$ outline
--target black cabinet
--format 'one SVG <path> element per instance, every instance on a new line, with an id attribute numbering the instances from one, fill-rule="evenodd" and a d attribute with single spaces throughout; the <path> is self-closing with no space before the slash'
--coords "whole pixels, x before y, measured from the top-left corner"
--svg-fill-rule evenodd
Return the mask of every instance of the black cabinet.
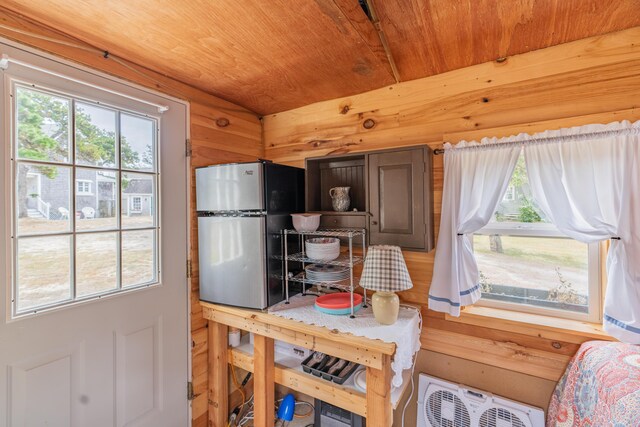
<path id="1" fill-rule="evenodd" d="M 409 250 L 431 250 L 433 246 L 432 151 L 427 145 L 390 150 L 360 153 L 354 155 L 311 158 L 306 160 L 306 209 L 323 213 L 321 228 L 367 228 L 370 245 L 396 245 Z M 329 189 L 337 186 L 350 186 L 351 203 L 350 212 L 332 212 Z"/>

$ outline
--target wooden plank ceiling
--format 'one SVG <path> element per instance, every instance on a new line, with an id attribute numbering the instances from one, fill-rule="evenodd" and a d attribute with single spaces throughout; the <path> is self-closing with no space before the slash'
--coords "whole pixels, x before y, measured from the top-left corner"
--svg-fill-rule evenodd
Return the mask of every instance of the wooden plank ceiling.
<path id="1" fill-rule="evenodd" d="M 250 109 L 262 115 L 287 110 L 319 101 L 352 95 L 394 83 L 423 77 L 553 45 L 640 25 L 640 1 L 633 0 L 367 0 L 374 12 L 372 22 L 360 7 L 357 0 L 218 0 L 214 1 L 112 0 L 3 0 L 2 6 L 78 39 Z M 377 29 L 383 33 L 382 42 Z"/>

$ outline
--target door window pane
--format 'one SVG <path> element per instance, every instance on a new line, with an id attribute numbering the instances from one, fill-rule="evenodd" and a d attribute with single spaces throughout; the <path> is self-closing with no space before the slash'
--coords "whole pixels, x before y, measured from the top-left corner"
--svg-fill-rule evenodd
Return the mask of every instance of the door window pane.
<path id="1" fill-rule="evenodd" d="M 117 166 L 116 159 L 116 112 L 112 110 L 99 107 L 94 105 L 77 102 L 75 110 L 76 159 L 76 163 L 82 165 L 88 165 L 102 167 L 113 167 Z"/>
<path id="2" fill-rule="evenodd" d="M 39 237 L 21 238 L 18 242 L 17 277 L 17 312 L 23 312 L 41 306 L 55 303 L 71 299 L 71 236 L 51 236 L 49 237 Z"/>
<path id="3" fill-rule="evenodd" d="M 150 227 L 154 225 L 155 207 L 156 194 L 155 193 L 155 175 L 137 173 L 123 172 L 121 185 L 122 187 L 122 196 L 121 205 L 122 217 L 121 219 L 123 228 L 137 228 Z"/>
<path id="4" fill-rule="evenodd" d="M 32 89 L 36 86 L 11 81 L 14 92 L 12 133 L 15 137 L 9 168 L 13 171 L 11 185 L 12 236 L 16 236 L 12 262 L 16 267 L 12 280 L 12 317 L 29 316 L 37 310 L 50 309 L 76 301 L 96 299 L 105 294 L 159 282 L 159 230 L 156 217 L 159 208 L 157 199 L 158 167 L 156 158 L 158 119 L 109 107 L 97 101 L 91 102 L 46 90 Z"/>
<path id="5" fill-rule="evenodd" d="M 18 235 L 54 233 L 66 232 L 70 230 L 70 179 L 71 171 L 70 167 L 25 163 L 19 163 L 17 170 L 17 187 L 16 202 Z"/>
<path id="6" fill-rule="evenodd" d="M 80 231 L 113 229 L 117 228 L 117 173 L 112 171 L 78 168 L 76 170 L 76 230 Z"/>
<path id="7" fill-rule="evenodd" d="M 155 171 L 155 121 L 141 117 L 125 114 L 121 114 L 121 160 L 122 168 L 133 169 L 141 171 Z"/>
<path id="8" fill-rule="evenodd" d="M 70 100 L 65 98 L 32 89 L 16 86 L 16 127 L 17 149 L 18 158 L 25 159 L 67 163 L 70 159 L 69 151 L 70 143 Z"/>
<path id="9" fill-rule="evenodd" d="M 126 231 L 122 232 L 122 286 L 125 287 L 154 282 L 156 278 L 155 257 L 154 249 L 155 245 L 155 230 L 141 230 L 139 231 Z"/>
<path id="10" fill-rule="evenodd" d="M 78 297 L 107 292 L 117 288 L 118 274 L 118 263 L 117 256 L 118 248 L 117 233 L 100 233 L 80 234 L 76 235 L 76 293 Z"/>

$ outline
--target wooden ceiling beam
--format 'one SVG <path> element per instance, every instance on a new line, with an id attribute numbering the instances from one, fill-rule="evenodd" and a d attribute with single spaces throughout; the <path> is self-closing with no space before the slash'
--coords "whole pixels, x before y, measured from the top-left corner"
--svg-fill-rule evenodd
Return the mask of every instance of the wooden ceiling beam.
<path id="1" fill-rule="evenodd" d="M 371 16 L 371 21 L 375 28 L 378 34 L 381 43 L 384 49 L 387 59 L 389 62 L 396 83 L 400 83 L 400 74 L 398 70 L 397 66 L 392 54 L 390 47 L 383 29 L 380 23 L 374 3 L 374 0 L 365 0 Z"/>
<path id="2" fill-rule="evenodd" d="M 359 4 L 357 0 L 315 0 L 319 3 L 325 1 L 329 1 L 333 2 L 351 24 L 356 32 L 360 35 L 364 43 L 371 51 L 385 66 L 390 75 L 394 77 L 396 83 L 399 82 L 398 76 L 399 74 L 384 35 L 373 10 L 373 6 L 371 0 L 367 0 L 368 5 L 372 18 L 370 19 Z"/>

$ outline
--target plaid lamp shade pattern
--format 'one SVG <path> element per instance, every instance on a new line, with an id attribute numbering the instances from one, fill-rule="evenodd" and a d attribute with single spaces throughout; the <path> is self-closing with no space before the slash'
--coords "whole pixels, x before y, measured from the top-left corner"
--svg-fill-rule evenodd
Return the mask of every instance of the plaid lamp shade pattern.
<path id="1" fill-rule="evenodd" d="M 413 287 L 404 259 L 401 249 L 397 246 L 380 245 L 378 246 L 372 246 L 368 249 L 359 285 L 366 289 L 375 291 L 390 292 L 406 290 Z"/>

